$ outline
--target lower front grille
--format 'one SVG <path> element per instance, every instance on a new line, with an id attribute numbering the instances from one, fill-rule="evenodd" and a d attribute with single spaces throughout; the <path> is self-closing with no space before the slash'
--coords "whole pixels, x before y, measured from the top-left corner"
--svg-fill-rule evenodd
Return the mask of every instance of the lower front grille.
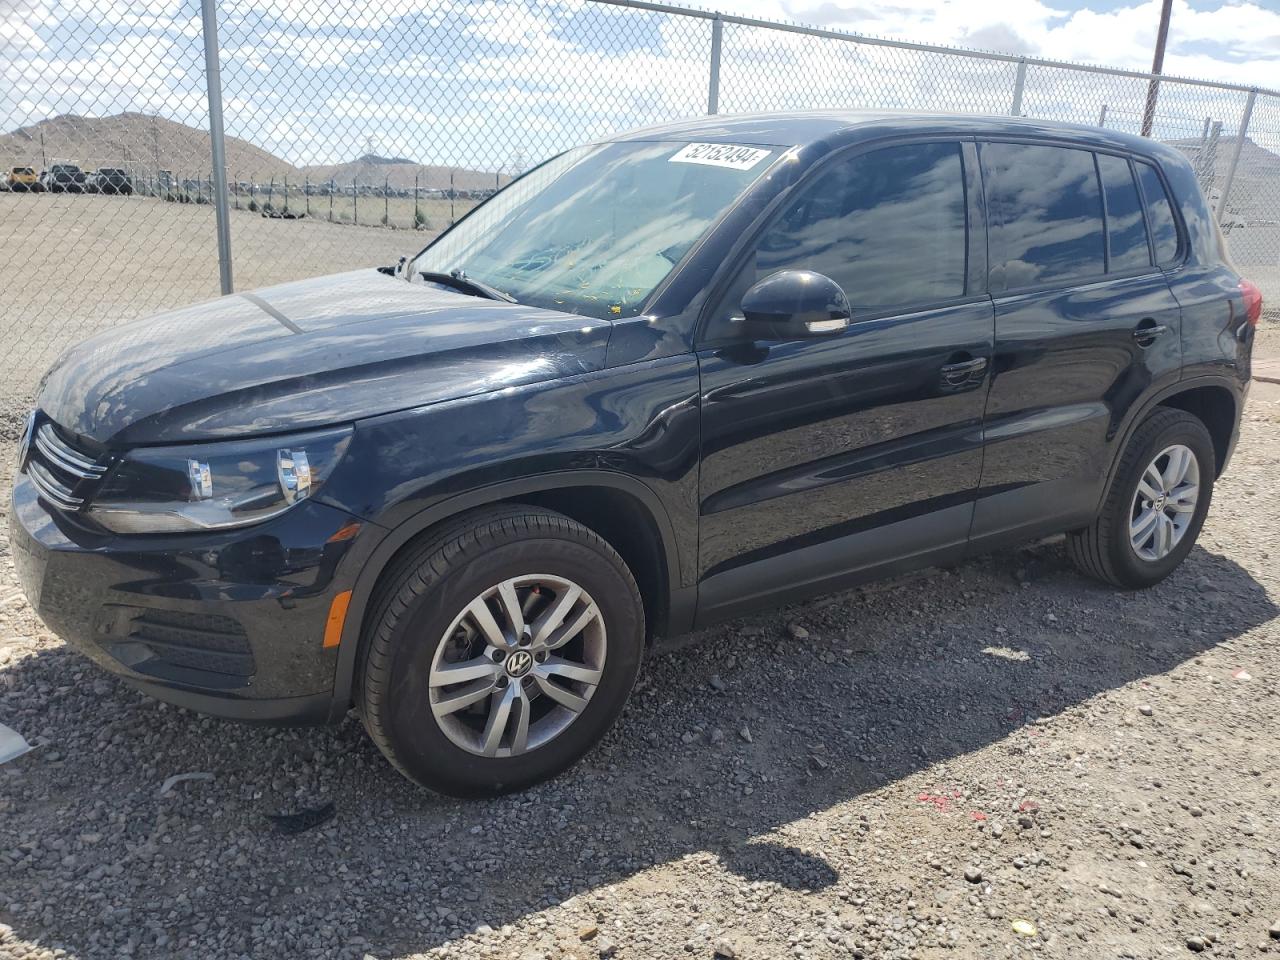
<path id="1" fill-rule="evenodd" d="M 253 653 L 244 627 L 232 618 L 218 615 L 156 610 L 145 610 L 132 618 L 128 636 L 130 640 L 145 645 L 155 657 L 177 666 L 240 677 L 251 677 L 255 671 Z"/>

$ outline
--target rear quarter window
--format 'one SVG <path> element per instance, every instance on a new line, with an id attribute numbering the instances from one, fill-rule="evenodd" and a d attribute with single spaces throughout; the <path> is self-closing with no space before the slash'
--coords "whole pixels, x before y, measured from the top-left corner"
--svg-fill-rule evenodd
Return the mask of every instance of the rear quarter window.
<path id="1" fill-rule="evenodd" d="M 1145 201 L 1147 215 L 1157 264 L 1167 266 L 1176 262 L 1179 248 L 1178 229 L 1171 202 L 1161 178 L 1153 166 L 1146 162 L 1140 161 L 1135 164 Z"/>

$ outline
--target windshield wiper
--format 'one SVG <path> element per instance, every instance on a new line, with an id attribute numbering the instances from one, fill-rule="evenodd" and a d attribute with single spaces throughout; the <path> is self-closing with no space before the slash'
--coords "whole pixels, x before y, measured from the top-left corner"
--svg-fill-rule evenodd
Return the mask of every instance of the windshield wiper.
<path id="1" fill-rule="evenodd" d="M 456 270 L 449 273 L 428 271 L 419 271 L 419 275 L 424 281 L 441 284 L 463 293 L 505 302 L 514 303 L 518 302 L 514 297 L 507 293 L 478 280 L 467 277 L 461 270 Z"/>

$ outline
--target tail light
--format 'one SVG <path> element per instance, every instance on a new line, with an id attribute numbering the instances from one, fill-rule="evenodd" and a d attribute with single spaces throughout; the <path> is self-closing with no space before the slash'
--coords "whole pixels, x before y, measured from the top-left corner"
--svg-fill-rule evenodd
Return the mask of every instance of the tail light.
<path id="1" fill-rule="evenodd" d="M 1256 327 L 1261 319 L 1263 300 L 1261 290 L 1251 281 L 1243 278 L 1238 285 L 1242 295 L 1246 321 L 1251 326 Z"/>

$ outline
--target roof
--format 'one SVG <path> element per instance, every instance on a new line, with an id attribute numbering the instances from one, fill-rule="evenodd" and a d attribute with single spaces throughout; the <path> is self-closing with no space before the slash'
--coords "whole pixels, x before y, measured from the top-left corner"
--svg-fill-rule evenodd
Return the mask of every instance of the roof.
<path id="1" fill-rule="evenodd" d="M 1158 142 L 1117 131 L 1092 126 L 1010 116 L 957 113 L 923 113 L 908 111 L 818 110 L 806 111 L 706 116 L 629 131 L 608 139 L 625 141 L 662 140 L 685 142 L 734 143 L 767 146 L 794 146 L 823 141 L 848 141 L 859 139 L 859 131 L 868 136 L 919 133 L 952 133 L 964 136 L 1010 134 L 1079 140 L 1152 154 L 1165 150 Z"/>

